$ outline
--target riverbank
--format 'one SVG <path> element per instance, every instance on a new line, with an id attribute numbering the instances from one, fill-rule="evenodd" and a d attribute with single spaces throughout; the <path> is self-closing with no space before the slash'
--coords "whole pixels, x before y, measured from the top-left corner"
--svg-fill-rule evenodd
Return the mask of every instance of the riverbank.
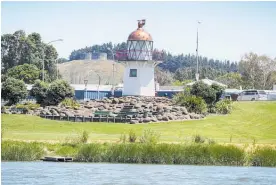
<path id="1" fill-rule="evenodd" d="M 275 147 L 246 146 L 240 147 L 232 145 L 206 144 L 193 143 L 173 144 L 167 144 L 163 143 L 157 144 L 147 143 L 119 143 L 115 144 L 109 143 L 99 144 L 101 143 L 79 144 L 66 143 L 60 144 L 54 144 L 34 142 L 29 143 L 12 141 L 2 141 L 2 154 L 1 152 L 2 161 L 33 161 L 38 160 L 45 156 L 67 156 L 74 157 L 74 161 L 79 162 L 99 162 L 122 163 L 135 163 L 158 164 L 172 164 L 195 165 L 244 166 L 263 166 L 276 167 L 276 151 Z"/>

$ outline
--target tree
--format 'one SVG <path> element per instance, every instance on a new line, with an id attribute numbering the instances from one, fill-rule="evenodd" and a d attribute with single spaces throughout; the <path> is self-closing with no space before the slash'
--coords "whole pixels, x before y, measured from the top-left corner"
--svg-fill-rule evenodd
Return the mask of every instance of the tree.
<path id="1" fill-rule="evenodd" d="M 50 105 L 56 105 L 60 103 L 60 102 L 66 98 L 70 98 L 74 96 L 74 91 L 70 84 L 63 80 L 57 80 L 53 82 L 52 82 L 49 87 L 47 91 L 47 103 Z"/>
<path id="2" fill-rule="evenodd" d="M 34 97 L 35 97 L 37 103 L 43 105 L 47 105 L 47 91 L 49 87 L 49 84 L 45 82 L 38 80 L 36 80 L 30 92 L 30 95 Z"/>
<path id="3" fill-rule="evenodd" d="M 259 59 L 260 59 L 258 55 L 254 53 L 248 53 L 250 54 L 245 54 L 245 55 L 242 59 L 239 64 L 239 70 L 242 76 L 243 83 L 243 87 L 247 89 L 261 89 L 262 87 L 261 83 L 262 81 L 262 75 L 261 70 L 259 64 Z"/>
<path id="4" fill-rule="evenodd" d="M 208 105 L 212 105 L 215 102 L 216 98 L 216 91 L 211 87 L 201 81 L 197 81 L 199 82 L 194 83 L 192 86 L 190 91 L 191 95 L 194 95 L 198 97 L 202 97 Z"/>
<path id="5" fill-rule="evenodd" d="M 6 73 L 9 69 L 19 65 L 28 64 L 32 64 L 36 66 L 40 70 L 42 70 L 43 59 L 44 57 L 45 69 L 49 73 L 49 78 L 51 81 L 55 79 L 56 73 L 56 67 L 55 62 L 57 58 L 57 53 L 55 49 L 52 45 L 47 45 L 44 43 L 42 41 L 40 34 L 36 33 L 32 33 L 27 36 L 24 31 L 20 30 L 12 34 L 5 34 L 1 36 L 1 60 L 2 70 L 1 68 L 2 73 Z"/>
<path id="6" fill-rule="evenodd" d="M 22 64 L 24 65 L 19 65 L 12 68 L 8 69 L 7 74 L 8 77 L 12 77 L 16 79 L 22 80 L 27 84 L 33 84 L 35 80 L 39 78 L 40 71 L 39 70 L 35 65 L 31 64 Z"/>
<path id="7" fill-rule="evenodd" d="M 170 85 L 172 83 L 173 79 L 172 75 L 168 72 L 166 72 L 157 67 L 155 69 L 155 76 L 156 80 L 161 86 L 164 85 Z"/>
<path id="8" fill-rule="evenodd" d="M 58 60 L 57 58 L 57 63 L 61 64 L 62 63 L 68 62 L 70 61 L 64 58 L 59 58 Z"/>
<path id="9" fill-rule="evenodd" d="M 267 85 L 272 83 L 268 81 L 271 80 L 271 76 L 276 70 L 276 62 L 264 55 L 257 56 L 259 55 L 256 54 L 251 52 L 251 53 L 245 55 L 240 62 L 239 67 L 239 72 L 241 73 L 243 82 L 243 87 L 249 89 L 249 88 L 256 89 L 271 89 L 272 87 Z"/>
<path id="10" fill-rule="evenodd" d="M 242 83 L 242 78 L 241 74 L 237 73 L 228 73 L 224 75 L 217 78 L 216 77 L 216 81 L 220 82 L 227 85 L 229 87 L 227 88 L 232 88 L 239 89 L 243 82 Z"/>
<path id="11" fill-rule="evenodd" d="M 27 88 L 23 81 L 14 78 L 8 77 L 2 85 L 1 94 L 2 92 L 2 98 L 7 101 L 9 101 L 8 104 L 11 105 L 18 103 L 20 100 L 26 98 L 27 94 Z"/>

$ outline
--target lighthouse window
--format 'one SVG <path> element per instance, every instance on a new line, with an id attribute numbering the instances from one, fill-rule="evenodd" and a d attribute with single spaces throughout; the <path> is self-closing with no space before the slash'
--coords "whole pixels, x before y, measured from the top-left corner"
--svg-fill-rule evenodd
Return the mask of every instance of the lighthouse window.
<path id="1" fill-rule="evenodd" d="M 137 77 L 137 69 L 130 69 L 130 77 Z"/>

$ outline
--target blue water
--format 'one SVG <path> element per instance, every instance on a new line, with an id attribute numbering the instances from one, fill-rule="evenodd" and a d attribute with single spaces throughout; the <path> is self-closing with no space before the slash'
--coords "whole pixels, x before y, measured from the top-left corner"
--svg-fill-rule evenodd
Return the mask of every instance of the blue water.
<path id="1" fill-rule="evenodd" d="M 43 162 L 2 162 L 2 184 L 5 185 L 87 185 L 91 184 L 110 185 L 118 184 L 123 185 L 139 185 L 143 184 L 164 185 L 178 185 L 182 184 L 189 185 L 197 185 L 201 184 L 208 185 L 276 185 L 276 168 L 246 167 L 228 167 L 206 166 L 168 165 L 155 165 L 133 164 L 117 164 L 95 163 L 65 163 Z"/>

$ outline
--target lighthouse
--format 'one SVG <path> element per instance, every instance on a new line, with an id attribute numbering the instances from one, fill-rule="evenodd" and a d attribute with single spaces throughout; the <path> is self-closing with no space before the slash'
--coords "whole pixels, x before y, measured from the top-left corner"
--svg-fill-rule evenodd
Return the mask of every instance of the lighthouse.
<path id="1" fill-rule="evenodd" d="M 145 26 L 145 20 L 138 20 L 138 28 L 134 31 L 128 36 L 127 45 L 126 57 L 124 62 L 125 68 L 123 81 L 124 83 L 123 92 L 123 96 L 155 96 L 155 92 L 154 69 L 158 62 L 153 60 L 152 56 L 153 50 L 153 41 L 152 37 L 149 33 L 145 31 L 143 27 Z"/>

